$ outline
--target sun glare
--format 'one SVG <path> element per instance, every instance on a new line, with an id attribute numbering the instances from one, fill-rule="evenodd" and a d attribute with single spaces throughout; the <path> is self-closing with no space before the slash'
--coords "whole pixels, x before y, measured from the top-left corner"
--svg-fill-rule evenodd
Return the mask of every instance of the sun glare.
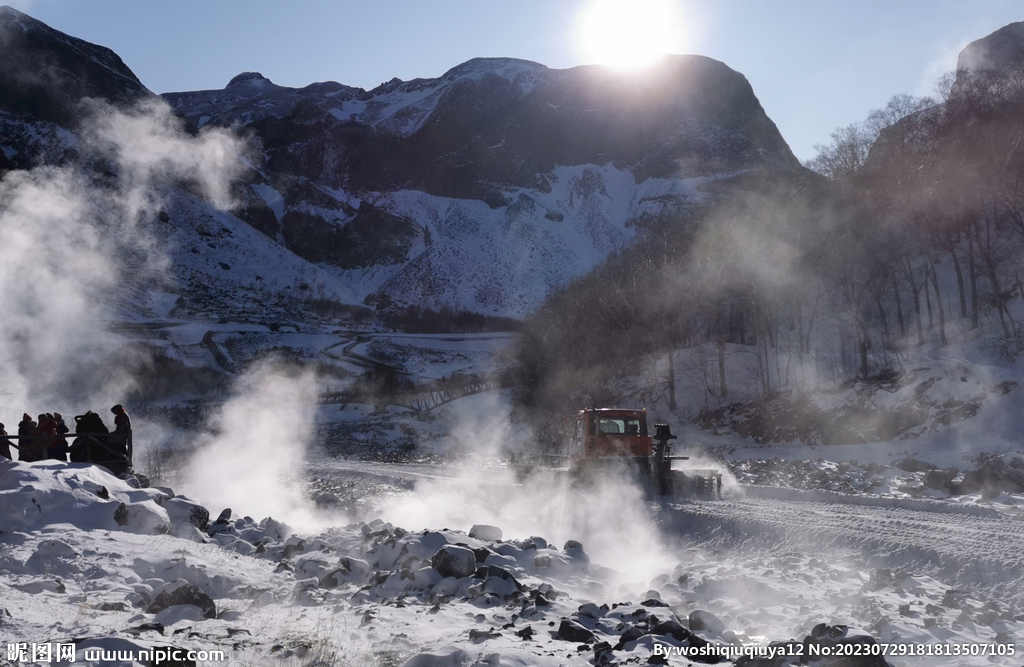
<path id="1" fill-rule="evenodd" d="M 578 39 L 581 49 L 588 61 L 623 70 L 636 69 L 652 64 L 670 51 L 678 52 L 682 36 L 676 13 L 676 8 L 670 0 L 593 0 L 592 4 L 586 9 L 579 26 Z"/>

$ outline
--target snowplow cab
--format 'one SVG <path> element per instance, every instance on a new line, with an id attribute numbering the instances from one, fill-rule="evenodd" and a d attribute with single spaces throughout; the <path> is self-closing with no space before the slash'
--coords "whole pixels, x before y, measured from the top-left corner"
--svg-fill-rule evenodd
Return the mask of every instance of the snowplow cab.
<path id="1" fill-rule="evenodd" d="M 588 408 L 579 411 L 572 426 L 568 447 L 568 455 L 573 462 L 596 459 L 611 458 L 651 458 L 653 451 L 653 440 L 648 431 L 646 416 L 646 410 L 610 409 L 600 409 Z"/>

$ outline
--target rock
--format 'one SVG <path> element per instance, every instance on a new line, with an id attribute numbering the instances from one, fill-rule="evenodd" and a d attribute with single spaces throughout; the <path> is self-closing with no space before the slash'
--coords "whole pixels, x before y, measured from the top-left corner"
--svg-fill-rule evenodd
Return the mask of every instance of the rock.
<path id="1" fill-rule="evenodd" d="M 949 493 L 955 493 L 957 490 L 957 485 L 952 482 L 959 472 L 954 466 L 950 468 L 931 470 L 926 473 L 923 482 L 925 488 L 945 491 Z"/>
<path id="2" fill-rule="evenodd" d="M 215 602 L 201 588 L 180 579 L 164 587 L 154 596 L 152 603 L 145 613 L 156 614 L 174 605 L 194 605 L 200 608 L 203 618 L 215 618 L 217 614 Z"/>
<path id="3" fill-rule="evenodd" d="M 434 569 L 430 566 L 426 566 L 418 569 L 413 574 L 413 585 L 420 590 L 431 589 L 445 579 Z"/>
<path id="4" fill-rule="evenodd" d="M 114 513 L 114 519 L 117 524 L 125 527 L 131 532 L 142 534 L 166 534 L 171 532 L 172 525 L 165 510 L 149 499 L 148 501 L 126 505 L 120 502 Z"/>
<path id="5" fill-rule="evenodd" d="M 587 617 L 597 619 L 603 617 L 605 611 L 600 607 L 593 603 L 585 603 L 580 605 L 577 612 L 579 616 Z"/>
<path id="6" fill-rule="evenodd" d="M 911 473 L 934 471 L 937 467 L 933 464 L 915 459 L 911 457 L 895 463 L 894 466 L 900 470 Z"/>
<path id="7" fill-rule="evenodd" d="M 290 527 L 286 524 L 268 517 L 261 522 L 260 526 L 263 530 L 265 535 L 279 542 L 286 539 L 292 532 Z"/>
<path id="8" fill-rule="evenodd" d="M 314 502 L 317 507 L 321 509 L 329 509 L 342 506 L 342 501 L 337 495 L 325 492 L 317 495 L 314 499 Z"/>
<path id="9" fill-rule="evenodd" d="M 547 554 L 539 554 L 534 557 L 534 563 L 535 567 L 540 568 L 549 568 L 552 562 L 551 560 L 551 556 Z"/>
<path id="10" fill-rule="evenodd" d="M 345 557 L 340 560 L 340 567 L 349 573 L 352 581 L 359 583 L 363 582 L 368 576 L 371 570 L 370 564 L 366 561 L 361 559 L 349 557 Z"/>
<path id="11" fill-rule="evenodd" d="M 490 629 L 485 630 L 469 629 L 469 637 L 470 641 L 475 643 L 491 639 L 500 637 L 501 633 L 495 629 Z"/>
<path id="12" fill-rule="evenodd" d="M 210 512 L 202 505 L 183 497 L 179 496 L 167 500 L 163 503 L 163 507 L 167 513 L 170 520 L 175 526 L 185 523 L 191 524 L 200 530 L 207 530 L 209 526 Z"/>
<path id="13" fill-rule="evenodd" d="M 1008 493 L 1015 494 L 1024 493 L 1024 469 L 1008 465 L 1001 456 L 989 456 L 981 455 L 979 459 L 978 469 L 965 472 L 959 490 L 961 494 L 981 493 L 992 496 L 1002 493 Z"/>
<path id="14" fill-rule="evenodd" d="M 128 507 L 122 501 L 115 510 L 113 517 L 116 523 L 121 526 L 127 525 L 128 521 Z"/>
<path id="15" fill-rule="evenodd" d="M 507 556 L 518 559 L 523 550 L 513 544 L 505 543 L 500 545 L 494 550 L 500 555 Z"/>
<path id="16" fill-rule="evenodd" d="M 141 632 L 152 631 L 157 632 L 162 636 L 164 633 L 165 626 L 158 622 L 150 622 L 126 629 L 126 632 L 136 635 L 143 633 Z"/>
<path id="17" fill-rule="evenodd" d="M 639 640 L 644 634 L 644 632 L 635 626 L 630 625 L 626 629 L 620 636 L 619 641 L 614 650 L 621 650 L 626 644 Z"/>
<path id="18" fill-rule="evenodd" d="M 507 569 L 500 566 L 490 565 L 485 568 L 478 568 L 477 575 L 487 579 L 498 579 L 509 582 L 516 590 L 521 591 L 525 589 L 512 572 Z M 484 570 L 481 574 L 478 570 Z"/>
<path id="19" fill-rule="evenodd" d="M 689 614 L 688 619 L 689 626 L 691 630 L 698 631 L 705 630 L 714 634 L 721 635 L 726 629 L 724 622 L 715 615 L 710 612 L 703 610 L 695 610 Z"/>
<path id="20" fill-rule="evenodd" d="M 670 619 L 657 624 L 648 633 L 654 635 L 670 636 L 679 641 L 685 641 L 691 637 L 691 633 L 674 620 Z"/>
<path id="21" fill-rule="evenodd" d="M 453 545 L 446 545 L 437 551 L 431 559 L 431 566 L 444 577 L 462 578 L 473 575 L 476 570 L 476 556 L 471 549 Z"/>
<path id="22" fill-rule="evenodd" d="M 610 644 L 607 642 L 602 641 L 594 645 L 593 649 L 594 653 L 593 664 L 598 665 L 598 666 L 612 664 L 614 657 L 613 650 Z"/>
<path id="23" fill-rule="evenodd" d="M 589 557 L 583 548 L 582 544 L 574 540 L 567 541 L 563 550 L 568 557 L 577 562 L 585 564 L 589 564 Z"/>
<path id="24" fill-rule="evenodd" d="M 500 528 L 489 525 L 473 525 L 468 536 L 482 541 L 493 542 L 500 541 L 502 538 L 502 532 Z"/>
<path id="25" fill-rule="evenodd" d="M 73 547 L 59 540 L 44 540 L 38 544 L 34 555 L 43 558 L 76 558 L 79 554 Z"/>
<path id="26" fill-rule="evenodd" d="M 300 553 L 306 550 L 306 542 L 299 537 L 293 537 L 288 539 L 284 547 L 283 554 L 283 558 L 287 559 L 296 553 Z"/>
<path id="27" fill-rule="evenodd" d="M 959 54 L 957 64 L 958 82 L 962 71 L 993 73 L 1004 76 L 1012 72 L 1024 69 L 1024 52 L 1021 48 L 1021 44 L 1024 39 L 1024 26 L 1019 23 L 1010 23 L 984 37 L 969 43 Z"/>
<path id="28" fill-rule="evenodd" d="M 579 623 L 568 619 L 562 619 L 557 633 L 559 639 L 576 643 L 589 643 L 595 640 L 594 634 Z"/>
<path id="29" fill-rule="evenodd" d="M 848 626 L 844 625 L 840 625 L 830 626 L 824 623 L 820 623 L 813 627 L 810 634 L 813 639 L 837 639 L 845 637 L 848 631 Z"/>

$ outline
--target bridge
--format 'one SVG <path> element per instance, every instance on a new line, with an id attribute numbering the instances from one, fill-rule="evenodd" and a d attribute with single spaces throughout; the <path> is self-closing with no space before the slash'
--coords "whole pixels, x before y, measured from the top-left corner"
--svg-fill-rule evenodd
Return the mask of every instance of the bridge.
<path id="1" fill-rule="evenodd" d="M 323 405 L 334 404 L 363 403 L 377 405 L 391 405 L 408 409 L 414 412 L 427 412 L 458 399 L 474 394 L 498 390 L 511 386 L 505 377 L 499 376 L 464 376 L 418 385 L 376 391 L 363 389 L 349 389 L 338 391 L 325 391 L 318 396 L 317 403 Z"/>

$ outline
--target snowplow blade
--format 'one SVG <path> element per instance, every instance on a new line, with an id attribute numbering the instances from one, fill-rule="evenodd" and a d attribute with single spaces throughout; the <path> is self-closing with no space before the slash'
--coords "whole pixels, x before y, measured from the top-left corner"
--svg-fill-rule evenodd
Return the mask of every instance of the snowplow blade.
<path id="1" fill-rule="evenodd" d="M 686 497 L 712 500 L 721 499 L 721 487 L 722 473 L 712 469 L 704 470 L 669 470 L 662 481 L 661 488 L 661 495 L 677 497 Z"/>

